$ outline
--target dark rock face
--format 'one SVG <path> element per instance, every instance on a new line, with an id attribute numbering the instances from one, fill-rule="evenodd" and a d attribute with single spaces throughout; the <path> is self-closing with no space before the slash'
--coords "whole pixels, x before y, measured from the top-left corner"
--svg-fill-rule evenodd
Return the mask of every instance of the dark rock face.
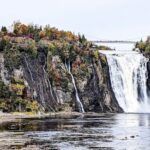
<path id="1" fill-rule="evenodd" d="M 149 61 L 147 63 L 147 74 L 148 72 L 147 77 L 147 92 L 149 97 L 150 97 L 150 53 L 143 53 L 144 56 L 149 59 Z"/>
<path id="2" fill-rule="evenodd" d="M 46 109 L 44 110 L 51 111 L 56 111 L 57 109 L 57 98 L 55 93 L 50 82 L 48 75 L 46 71 L 46 57 L 44 53 L 40 52 L 39 51 L 37 58 L 37 59 L 29 57 L 28 55 L 24 54 L 22 56 L 22 63 L 23 67 L 24 77 L 27 82 L 29 86 L 29 91 L 30 89 L 31 95 L 35 98 L 37 98 L 38 102 Z"/>
<path id="3" fill-rule="evenodd" d="M 147 83 L 147 87 L 148 91 L 147 89 L 149 97 L 150 95 L 150 61 L 149 60 L 147 64 L 148 76 Z"/>

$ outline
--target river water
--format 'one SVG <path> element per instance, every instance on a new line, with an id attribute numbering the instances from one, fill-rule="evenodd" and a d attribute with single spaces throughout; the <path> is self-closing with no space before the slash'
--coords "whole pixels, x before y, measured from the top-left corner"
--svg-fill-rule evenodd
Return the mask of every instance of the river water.
<path id="1" fill-rule="evenodd" d="M 11 149 L 34 150 L 49 150 L 53 149 L 64 150 L 99 150 L 150 150 L 150 114 L 123 114 L 87 114 L 67 117 L 67 119 L 62 117 L 50 118 L 21 119 L 14 122 L 7 122 L 0 124 L 0 149 L 7 149 L 11 150 Z"/>
<path id="2" fill-rule="evenodd" d="M 133 50 L 134 47 L 135 49 L 135 44 L 129 43 L 124 44 L 126 43 L 100 43 L 96 45 L 103 45 L 109 47 L 109 48 L 122 51 L 123 50 L 131 50 L 129 51 Z"/>

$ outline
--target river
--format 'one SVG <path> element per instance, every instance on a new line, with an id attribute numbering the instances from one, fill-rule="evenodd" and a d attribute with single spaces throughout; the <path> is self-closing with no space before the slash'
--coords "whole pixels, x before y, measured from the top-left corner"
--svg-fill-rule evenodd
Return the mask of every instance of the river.
<path id="1" fill-rule="evenodd" d="M 11 149 L 34 150 L 48 150 L 52 149 L 65 150 L 111 150 L 148 150 L 150 146 L 150 114 L 126 114 L 128 113 L 120 114 L 94 114 L 86 114 L 78 116 L 71 116 L 68 118 L 58 118 L 60 117 L 52 118 L 46 118 L 24 119 L 19 119 L 13 122 L 5 122 L 0 125 L 0 149 L 7 149 L 11 150 Z"/>
<path id="2" fill-rule="evenodd" d="M 112 49 L 119 50 L 133 50 L 134 47 L 135 49 L 135 44 L 129 43 L 98 43 L 98 45 L 102 45 L 107 46 Z"/>

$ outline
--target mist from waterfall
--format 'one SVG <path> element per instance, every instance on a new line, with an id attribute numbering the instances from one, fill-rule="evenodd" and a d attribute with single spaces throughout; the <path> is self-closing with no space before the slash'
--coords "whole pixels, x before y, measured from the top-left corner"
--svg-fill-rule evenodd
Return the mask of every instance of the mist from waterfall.
<path id="1" fill-rule="evenodd" d="M 146 83 L 147 79 L 147 64 L 148 60 L 141 54 L 137 52 L 129 51 L 105 51 L 107 52 L 103 52 L 106 56 L 109 67 L 109 69 L 111 84 L 113 90 L 116 98 L 121 108 L 126 112 L 132 112 L 145 113 L 150 112 L 150 103 L 149 98 L 147 92 L 147 87 Z"/>

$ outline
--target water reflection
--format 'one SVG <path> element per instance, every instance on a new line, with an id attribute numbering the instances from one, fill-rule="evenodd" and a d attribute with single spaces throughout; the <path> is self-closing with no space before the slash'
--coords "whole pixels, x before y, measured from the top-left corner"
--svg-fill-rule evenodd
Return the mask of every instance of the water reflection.
<path id="1" fill-rule="evenodd" d="M 148 114 L 118 114 L 114 116 L 114 120 L 116 121 L 116 125 L 119 126 L 134 127 L 144 126 L 146 127 L 150 126 L 150 115 Z"/>
<path id="2" fill-rule="evenodd" d="M 2 144 L 1 141 L 8 136 L 6 133 L 10 132 L 9 133 L 9 137 L 10 135 L 13 142 L 18 138 L 22 139 L 22 141 L 25 141 L 23 145 L 25 150 L 26 149 L 30 150 L 30 146 L 32 147 L 34 146 L 40 149 L 56 149 L 72 149 L 70 150 L 79 149 L 96 149 L 113 150 L 111 149 L 118 150 L 135 150 L 133 149 L 140 150 L 147 149 L 150 145 L 149 139 L 150 139 L 150 114 L 103 114 L 91 115 L 87 114 L 82 117 L 76 118 L 72 117 L 65 119 L 61 118 L 61 119 L 57 118 L 25 119 L 19 120 L 16 122 L 6 123 L 0 124 L 0 144 Z M 9 149 L 11 149 L 10 145 L 7 141 L 4 143 L 9 145 Z"/>
<path id="3" fill-rule="evenodd" d="M 114 147 L 117 149 L 122 149 L 135 150 L 139 150 L 146 149 L 147 150 L 150 145 L 150 140 L 149 142 L 150 134 L 150 115 L 148 114 L 120 114 L 122 115 L 117 115 L 115 116 L 116 124 L 112 126 L 112 134 L 114 135 L 115 139 L 112 144 L 112 147 Z"/>

